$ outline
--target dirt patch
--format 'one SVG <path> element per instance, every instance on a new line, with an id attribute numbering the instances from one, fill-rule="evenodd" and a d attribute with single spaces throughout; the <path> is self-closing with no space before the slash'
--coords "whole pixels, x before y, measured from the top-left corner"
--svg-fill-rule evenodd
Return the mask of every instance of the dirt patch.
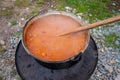
<path id="1" fill-rule="evenodd" d="M 1 0 L 0 2 L 0 6 L 6 8 L 13 6 L 14 6 L 14 1 L 8 0 Z"/>

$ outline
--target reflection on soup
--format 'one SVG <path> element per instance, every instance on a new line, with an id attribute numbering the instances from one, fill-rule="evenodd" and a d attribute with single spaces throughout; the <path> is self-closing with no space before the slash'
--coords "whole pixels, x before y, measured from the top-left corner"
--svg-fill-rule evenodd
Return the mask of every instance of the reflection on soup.
<path id="1" fill-rule="evenodd" d="M 65 60 L 72 57 L 76 55 L 80 52 L 85 48 L 88 37 L 88 33 L 87 32 L 77 33 L 73 35 L 60 36 L 56 36 L 56 35 L 65 31 L 67 31 L 81 26 L 81 24 L 77 21 L 69 16 L 58 14 L 50 14 L 52 15 L 48 15 L 41 17 L 40 17 L 31 23 L 30 25 L 25 28 L 24 35 L 24 39 L 25 45 L 32 54 L 38 58 L 42 60 L 49 61 L 60 61 Z"/>

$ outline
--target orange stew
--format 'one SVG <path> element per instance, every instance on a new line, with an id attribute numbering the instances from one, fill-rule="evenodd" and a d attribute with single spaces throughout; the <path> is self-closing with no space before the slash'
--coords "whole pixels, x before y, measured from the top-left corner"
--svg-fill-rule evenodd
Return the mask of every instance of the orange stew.
<path id="1" fill-rule="evenodd" d="M 81 24 L 77 21 L 69 16 L 58 14 L 50 14 L 52 15 L 48 15 L 41 17 L 40 17 L 34 21 L 28 26 L 25 28 L 24 35 L 24 39 L 25 45 L 32 54 L 38 58 L 42 60 L 49 61 L 60 61 L 65 60 L 72 57 L 76 55 L 84 49 L 88 38 L 88 34 L 87 32 L 77 33 L 73 35 L 60 36 L 56 36 L 56 35 L 65 31 L 67 31 L 81 26 Z"/>

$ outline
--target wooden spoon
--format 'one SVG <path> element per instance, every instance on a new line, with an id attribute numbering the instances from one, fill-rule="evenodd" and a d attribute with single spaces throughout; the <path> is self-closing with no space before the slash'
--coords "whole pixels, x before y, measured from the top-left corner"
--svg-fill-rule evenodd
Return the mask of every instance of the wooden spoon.
<path id="1" fill-rule="evenodd" d="M 83 26 L 69 31 L 66 31 L 62 33 L 58 34 L 58 36 L 61 36 L 73 34 L 83 31 L 88 30 L 93 28 L 98 27 L 102 25 L 104 25 L 110 23 L 115 22 L 120 20 L 120 16 L 116 16 L 111 18 L 110 18 L 97 22 Z"/>

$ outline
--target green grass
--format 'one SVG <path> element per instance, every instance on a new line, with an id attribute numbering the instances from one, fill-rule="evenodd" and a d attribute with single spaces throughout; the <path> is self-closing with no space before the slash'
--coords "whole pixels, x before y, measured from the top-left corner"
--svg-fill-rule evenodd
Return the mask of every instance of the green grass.
<path id="1" fill-rule="evenodd" d="M 111 33 L 113 34 L 105 35 L 104 34 L 105 38 L 105 43 L 109 48 L 110 46 L 116 48 L 120 48 L 120 45 L 118 45 L 114 42 L 118 39 L 120 39 L 120 36 L 115 34 L 116 33 Z"/>
<path id="2" fill-rule="evenodd" d="M 0 76 L 0 80 L 3 80 L 3 78 L 4 77 Z"/>
<path id="3" fill-rule="evenodd" d="M 10 22 L 12 24 L 10 25 L 14 25 L 13 26 L 18 24 L 16 20 L 14 20 Z"/>
<path id="4" fill-rule="evenodd" d="M 22 32 L 18 31 L 13 34 L 12 35 L 12 36 L 17 37 L 22 35 Z"/>
<path id="5" fill-rule="evenodd" d="M 39 13 L 40 9 L 39 11 L 39 8 L 36 7 L 35 9 L 32 9 L 30 14 L 26 15 L 22 16 L 24 17 L 27 18 L 31 18 L 30 17 L 35 15 Z"/>
<path id="6" fill-rule="evenodd" d="M 18 8 L 26 7 L 30 6 L 32 3 L 31 4 L 29 0 L 16 0 L 15 2 L 15 6 L 20 7 Z"/>
<path id="7" fill-rule="evenodd" d="M 2 44 L 0 44 L 0 54 L 2 54 L 6 52 L 6 49 L 2 47 Z"/>
<path id="8" fill-rule="evenodd" d="M 2 48 L 0 48 L 0 54 L 2 54 L 6 52 L 6 49 Z"/>
<path id="9" fill-rule="evenodd" d="M 16 80 L 22 80 L 22 79 L 19 75 Z"/>
<path id="10" fill-rule="evenodd" d="M 88 19 L 89 19 L 90 22 L 94 22 L 96 19 L 96 18 L 100 20 L 105 19 L 103 18 L 107 18 L 113 15 L 112 14 L 109 10 L 108 11 L 107 5 L 109 2 L 109 0 L 53 0 L 57 2 L 56 8 L 60 10 L 65 10 L 65 8 L 63 7 L 68 6 L 74 8 L 77 10 L 76 13 L 76 14 L 79 13 L 83 13 L 83 15 L 84 13 L 83 18 Z M 92 15 L 89 15 L 90 14 Z"/>
<path id="11" fill-rule="evenodd" d="M 22 16 L 21 17 L 26 19 L 27 17 L 28 19 L 27 14 L 22 14 Z"/>
<path id="12" fill-rule="evenodd" d="M 120 25 L 120 21 L 116 22 Z"/>
<path id="13" fill-rule="evenodd" d="M 0 17 L 3 16 L 8 17 L 8 18 L 12 16 L 13 13 L 12 8 L 13 7 L 9 8 L 8 8 L 4 10 L 1 8 L 0 9 Z"/>
<path id="14" fill-rule="evenodd" d="M 39 9 L 37 8 L 35 9 L 33 9 L 31 13 L 33 15 L 37 14 L 39 11 Z"/>
<path id="15" fill-rule="evenodd" d="M 41 7 L 44 3 L 44 0 L 35 0 L 35 4 L 37 7 Z"/>
<path id="16" fill-rule="evenodd" d="M 35 5 L 37 7 L 41 7 L 43 4 L 45 0 L 32 0 L 34 1 L 26 0 L 16 0 L 15 5 L 16 6 L 23 8 L 21 7 L 27 7 L 31 5 Z"/>

